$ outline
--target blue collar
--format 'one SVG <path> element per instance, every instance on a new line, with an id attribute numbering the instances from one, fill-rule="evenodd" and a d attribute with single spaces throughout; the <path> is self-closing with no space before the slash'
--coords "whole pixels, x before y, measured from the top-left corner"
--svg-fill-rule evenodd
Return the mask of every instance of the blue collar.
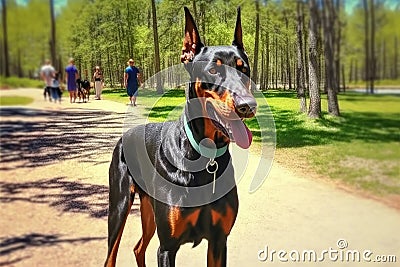
<path id="1" fill-rule="evenodd" d="M 211 148 L 207 147 L 200 143 L 197 143 L 195 139 L 187 121 L 186 115 L 184 115 L 184 126 L 185 132 L 188 138 L 190 143 L 195 150 L 201 155 L 208 158 L 213 159 L 222 156 L 226 151 L 228 147 L 228 145 L 223 146 L 225 147 L 217 148 Z"/>

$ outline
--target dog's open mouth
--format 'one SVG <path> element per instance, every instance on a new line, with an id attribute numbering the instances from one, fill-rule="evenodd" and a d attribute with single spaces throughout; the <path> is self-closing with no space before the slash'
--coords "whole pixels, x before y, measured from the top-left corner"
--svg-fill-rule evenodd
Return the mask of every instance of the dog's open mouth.
<path id="1" fill-rule="evenodd" d="M 239 117 L 237 113 L 223 102 L 216 100 L 212 98 L 207 98 L 206 103 L 206 110 L 210 119 L 217 129 L 223 133 L 224 135 L 228 137 L 237 144 L 240 148 L 247 149 L 251 145 L 252 139 L 252 133 L 244 123 L 242 118 Z"/>

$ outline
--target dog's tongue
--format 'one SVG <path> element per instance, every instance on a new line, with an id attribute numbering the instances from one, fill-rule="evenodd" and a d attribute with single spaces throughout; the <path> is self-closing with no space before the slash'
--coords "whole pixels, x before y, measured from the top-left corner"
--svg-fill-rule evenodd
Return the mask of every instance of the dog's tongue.
<path id="1" fill-rule="evenodd" d="M 238 146 L 244 149 L 247 149 L 250 145 L 252 141 L 252 134 L 251 132 L 244 123 L 240 120 L 231 120 L 230 123 L 232 134 L 235 141 Z"/>

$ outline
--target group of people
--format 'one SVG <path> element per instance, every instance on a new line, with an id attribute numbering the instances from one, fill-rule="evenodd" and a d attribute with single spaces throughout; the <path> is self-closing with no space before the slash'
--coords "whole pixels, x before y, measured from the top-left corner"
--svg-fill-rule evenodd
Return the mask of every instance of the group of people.
<path id="1" fill-rule="evenodd" d="M 61 99 L 62 91 L 60 87 L 60 72 L 55 70 L 55 69 L 51 64 L 50 60 L 46 60 L 44 65 L 42 67 L 40 73 L 41 77 L 45 83 L 44 98 L 48 97 L 50 101 L 59 102 L 61 103 Z M 136 106 L 136 97 L 137 99 L 139 85 L 142 84 L 140 70 L 136 67 L 133 59 L 129 59 L 127 63 L 128 65 L 124 73 L 124 86 L 126 89 L 130 101 L 130 105 Z M 75 65 L 73 57 L 71 58 L 68 65 L 65 69 L 65 79 L 70 98 L 70 103 L 74 103 L 76 101 L 79 85 L 77 82 L 80 78 L 79 72 Z M 96 67 L 92 78 L 94 82 L 95 94 L 95 99 L 100 101 L 103 86 L 104 84 L 104 78 L 99 66 Z"/>
<path id="2" fill-rule="evenodd" d="M 61 98 L 62 92 L 60 88 L 60 73 L 56 71 L 52 65 L 51 66 L 50 60 L 46 60 L 44 65 L 42 67 L 40 73 L 41 77 L 45 83 L 44 96 L 44 98 L 48 97 L 51 102 L 52 100 L 57 103 L 57 101 L 61 102 Z"/>

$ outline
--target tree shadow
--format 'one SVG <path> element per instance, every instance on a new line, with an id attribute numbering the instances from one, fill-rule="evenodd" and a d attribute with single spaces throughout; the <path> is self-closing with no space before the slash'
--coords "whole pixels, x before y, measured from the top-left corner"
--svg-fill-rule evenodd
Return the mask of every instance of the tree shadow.
<path id="1" fill-rule="evenodd" d="M 1 194 L 0 201 L 4 204 L 8 204 L 13 205 L 13 202 L 18 201 L 28 202 L 34 204 L 46 204 L 63 212 L 80 213 L 85 213 L 94 218 L 105 218 L 108 214 L 108 188 L 107 186 L 67 181 L 65 177 L 55 177 L 57 178 L 45 179 L 31 182 L 11 183 L 0 182 L 0 190 Z M 131 214 L 139 215 L 139 201 L 136 200 L 131 210 Z"/>
<path id="2" fill-rule="evenodd" d="M 307 125 L 307 119 L 302 119 L 298 113 L 291 110 L 284 110 L 276 109 L 273 111 L 277 133 L 277 147 L 299 147 L 320 145 L 333 143 L 338 141 L 343 142 L 350 142 L 354 140 L 359 140 L 373 142 L 380 142 L 384 143 L 391 142 L 399 142 L 398 127 L 400 124 L 399 114 L 394 113 L 390 114 L 386 113 L 384 114 L 376 112 L 351 112 L 343 113 L 341 118 L 334 118 L 325 116 L 312 122 L 313 126 Z"/>
<path id="3" fill-rule="evenodd" d="M 0 108 L 2 121 L 0 125 L 1 149 L 0 170 L 9 170 L 15 168 L 30 168 L 47 165 L 62 160 L 79 158 L 87 162 L 94 162 L 97 155 L 104 153 L 109 153 L 122 133 L 124 113 L 109 112 L 98 110 L 40 110 L 19 107 L 17 108 Z"/>
<path id="4" fill-rule="evenodd" d="M 62 243 L 80 244 L 99 240 L 103 240 L 107 237 L 93 237 L 71 238 L 62 238 L 61 235 L 52 235 L 36 233 L 32 233 L 20 236 L 6 237 L 0 237 L 0 257 L 7 256 L 20 250 L 28 249 L 34 247 L 46 247 L 58 245 Z M 12 260 L 0 261 L 0 266 L 10 266 L 26 259 L 28 257 L 21 257 Z"/>

